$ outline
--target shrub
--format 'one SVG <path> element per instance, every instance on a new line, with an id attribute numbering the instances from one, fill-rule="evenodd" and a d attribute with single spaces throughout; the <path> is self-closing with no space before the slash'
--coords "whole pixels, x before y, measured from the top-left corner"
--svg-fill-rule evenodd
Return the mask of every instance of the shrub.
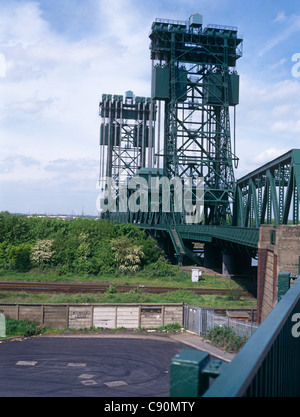
<path id="1" fill-rule="evenodd" d="M 159 326 L 157 330 L 162 331 L 171 332 L 175 332 L 182 331 L 182 326 L 177 322 L 175 323 L 170 323 L 160 327 Z"/>
<path id="2" fill-rule="evenodd" d="M 152 263 L 148 265 L 144 268 L 145 272 L 149 274 L 152 277 L 164 277 L 171 276 L 175 275 L 175 269 L 177 270 L 174 266 L 170 264 L 161 256 L 157 261 Z"/>
<path id="3" fill-rule="evenodd" d="M 234 353 L 239 351 L 245 343 L 247 339 L 246 337 L 242 337 L 237 335 L 233 330 L 233 329 L 227 326 L 215 326 L 206 334 L 206 338 L 211 341 L 212 344 L 216 346 L 226 350 L 228 352 Z"/>
<path id="4" fill-rule="evenodd" d="M 142 259 L 144 256 L 141 246 L 133 245 L 130 239 L 125 236 L 113 240 L 112 245 L 112 249 L 115 253 L 115 257 L 116 261 L 119 271 L 123 273 L 132 272 L 137 272 L 140 268 Z"/>
<path id="5" fill-rule="evenodd" d="M 88 274 L 108 274 L 116 272 L 135 272 L 142 269 L 147 265 L 157 261 L 162 253 L 155 240 L 147 236 L 145 232 L 135 225 L 114 223 L 103 219 L 98 220 L 90 219 L 72 219 L 67 221 L 60 219 L 41 218 L 37 216 L 10 215 L 9 213 L 0 213 L 0 268 L 11 271 L 26 272 L 33 266 L 55 268 L 59 274 L 71 273 Z"/>
<path id="6" fill-rule="evenodd" d="M 39 265 L 43 265 L 49 263 L 51 259 L 54 252 L 52 249 L 53 241 L 54 240 L 46 239 L 44 240 L 38 240 L 32 249 L 32 261 L 37 264 Z"/>
<path id="7" fill-rule="evenodd" d="M 31 244 L 23 243 L 17 246 L 15 245 L 8 245 L 6 250 L 6 254 L 8 269 L 13 270 L 20 272 L 28 272 L 31 267 Z"/>
<path id="8" fill-rule="evenodd" d="M 40 334 L 46 330 L 46 328 L 38 323 L 34 321 L 20 320 L 16 320 L 8 318 L 7 320 L 6 318 L 6 335 L 7 337 L 12 336 L 22 335 L 26 337 L 27 337 Z"/>

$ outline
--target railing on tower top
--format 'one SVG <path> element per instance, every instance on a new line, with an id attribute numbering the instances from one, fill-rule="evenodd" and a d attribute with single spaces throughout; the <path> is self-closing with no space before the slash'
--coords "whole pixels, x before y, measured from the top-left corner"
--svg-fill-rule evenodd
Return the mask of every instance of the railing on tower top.
<path id="1" fill-rule="evenodd" d="M 194 396 L 205 397 L 300 397 L 300 280 L 300 276 L 295 276 L 295 281 L 283 296 L 282 282 L 286 284 L 293 277 L 289 274 L 279 274 L 278 280 L 279 284 L 279 302 L 235 357 L 232 362 L 220 367 L 215 374 L 216 378 L 212 385 L 208 388 L 208 379 L 211 374 L 212 367 L 202 352 L 198 351 L 185 351 L 182 362 L 179 354 L 171 360 L 171 375 L 170 396 L 188 396 L 190 391 Z M 179 384 L 177 377 L 186 366 L 198 367 L 200 376 L 188 381 L 181 380 Z M 189 360 L 189 352 L 194 356 Z M 199 357 L 199 362 L 195 356 Z"/>

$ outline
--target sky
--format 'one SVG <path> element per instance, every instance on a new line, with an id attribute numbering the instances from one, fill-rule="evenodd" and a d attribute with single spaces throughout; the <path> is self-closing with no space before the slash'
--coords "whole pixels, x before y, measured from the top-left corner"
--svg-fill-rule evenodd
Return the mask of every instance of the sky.
<path id="1" fill-rule="evenodd" d="M 214 24 L 236 26 L 243 39 L 243 56 L 237 62 L 237 70 L 240 75 L 240 102 L 236 110 L 236 153 L 240 160 L 235 175 L 237 179 L 287 151 L 300 147 L 300 2 L 293 0 L 251 0 L 77 0 L 0 0 L 0 211 L 30 214 L 52 214 L 97 215 L 97 181 L 99 174 L 99 104 L 103 93 L 123 95 L 130 89 L 138 96 L 150 97 L 151 88 L 150 31 L 152 22 L 157 18 L 188 20 L 191 14 L 198 13 L 203 14 L 203 25 Z"/>

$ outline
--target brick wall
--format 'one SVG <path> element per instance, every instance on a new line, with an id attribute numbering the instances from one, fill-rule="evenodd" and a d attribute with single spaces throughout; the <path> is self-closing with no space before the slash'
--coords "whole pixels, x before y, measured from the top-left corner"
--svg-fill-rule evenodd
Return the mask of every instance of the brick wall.
<path id="1" fill-rule="evenodd" d="M 278 272 L 288 272 L 292 274 L 298 274 L 299 270 L 300 240 L 300 225 L 280 225 L 275 228 L 271 225 L 261 225 L 258 248 L 258 261 L 257 284 L 257 313 L 259 322 L 262 322 L 273 309 L 277 302 L 277 294 Z M 275 231 L 275 241 L 272 241 L 270 233 Z"/>

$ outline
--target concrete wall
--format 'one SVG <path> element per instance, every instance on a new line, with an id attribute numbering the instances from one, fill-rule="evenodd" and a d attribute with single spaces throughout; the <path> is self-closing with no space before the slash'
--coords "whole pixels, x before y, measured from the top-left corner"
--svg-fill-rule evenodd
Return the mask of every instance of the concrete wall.
<path id="1" fill-rule="evenodd" d="M 258 248 L 258 265 L 257 288 L 257 312 L 259 322 L 262 322 L 273 309 L 277 302 L 277 296 L 278 272 L 288 272 L 292 274 L 298 274 L 299 270 L 300 242 L 300 225 L 282 225 L 275 227 L 271 225 L 261 225 Z M 272 233 L 273 238 L 270 237 Z"/>
<path id="2" fill-rule="evenodd" d="M 178 323 L 183 327 L 183 315 L 184 309 L 182 304 L 120 304 L 112 305 L 108 304 L 82 305 L 44 304 L 12 304 L 0 304 L 0 311 L 8 318 L 32 320 L 51 327 L 59 329 L 65 329 L 69 328 L 76 329 L 87 329 L 92 327 L 111 328 L 123 327 L 126 328 L 156 328 L 167 324 Z"/>

